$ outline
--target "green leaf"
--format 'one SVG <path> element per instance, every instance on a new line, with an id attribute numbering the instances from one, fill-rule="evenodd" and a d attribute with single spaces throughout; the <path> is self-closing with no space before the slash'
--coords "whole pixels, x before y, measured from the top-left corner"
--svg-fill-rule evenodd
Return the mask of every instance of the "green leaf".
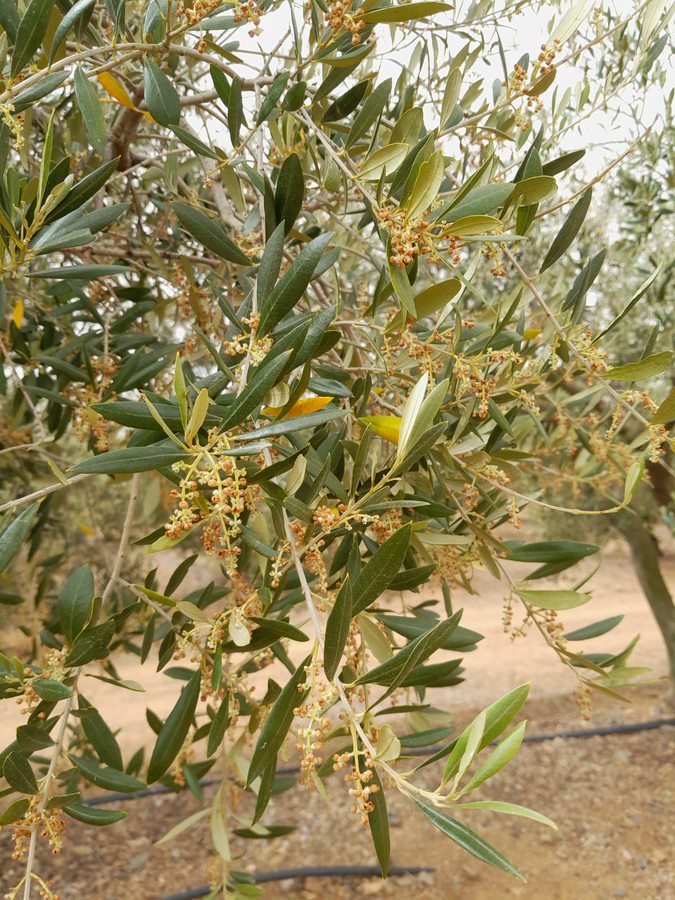
<path id="1" fill-rule="evenodd" d="M 181 447 L 181 450 L 185 451 L 185 447 L 178 437 L 174 433 L 155 406 L 146 394 L 143 394 L 143 400 L 152 418 L 159 426 L 169 439 L 173 443 Z M 102 404 L 104 417 L 108 413 L 113 412 L 108 408 L 109 404 Z M 187 422 L 185 426 L 187 429 Z M 186 435 L 186 441 L 188 440 Z"/>
<path id="2" fill-rule="evenodd" d="M 462 286 L 460 280 L 455 278 L 450 278 L 431 285 L 414 296 L 414 302 L 416 313 L 416 318 L 425 318 L 442 309 L 458 294 Z"/>
<path id="3" fill-rule="evenodd" d="M 275 755 L 264 769 L 260 777 L 260 783 L 257 790 L 257 795 L 255 808 L 251 824 L 254 825 L 261 817 L 270 801 L 274 788 L 276 776 L 277 759 Z"/>
<path id="4" fill-rule="evenodd" d="M 559 541 L 546 541 L 521 544 L 517 546 L 509 548 L 507 559 L 514 561 L 545 563 L 555 563 L 570 560 L 577 561 L 599 552 L 599 545 L 572 541 L 561 540 Z"/>
<path id="5" fill-rule="evenodd" d="M 112 618 L 101 624 L 86 629 L 75 639 L 66 660 L 66 665 L 74 667 L 83 665 L 93 660 L 105 658 L 108 654 L 108 648 L 115 631 L 115 623 Z"/>
<path id="6" fill-rule="evenodd" d="M 510 548 L 507 559 L 515 561 L 544 563 L 527 577 L 527 581 L 556 574 L 576 564 L 582 559 L 599 552 L 599 545 L 590 544 L 573 541 L 545 541 L 526 544 Z"/>
<path id="7" fill-rule="evenodd" d="M 49 120 L 45 134 L 38 179 L 38 188 L 36 200 L 36 207 L 40 209 L 47 192 L 47 186 L 49 179 L 53 148 L 53 138 L 55 111 L 52 111 Z"/>
<path id="8" fill-rule="evenodd" d="M 38 790 L 36 779 L 26 754 L 21 751 L 17 750 L 9 753 L 5 760 L 3 770 L 3 775 L 8 784 L 15 790 L 21 793 L 30 794 L 36 794 Z"/>
<path id="9" fill-rule="evenodd" d="M 290 71 L 285 71 L 276 77 L 260 107 L 256 120 L 256 126 L 261 125 L 269 116 L 275 107 L 283 92 L 290 76 Z"/>
<path id="10" fill-rule="evenodd" d="M 301 642 L 306 642 L 311 639 L 305 632 L 289 623 L 281 620 L 259 616 L 250 616 L 250 620 L 256 623 L 260 628 L 278 635 L 282 637 Z"/>
<path id="11" fill-rule="evenodd" d="M 265 300 L 261 308 L 261 315 L 258 333 L 258 337 L 262 337 L 269 333 L 295 306 L 304 293 L 325 250 L 332 237 L 332 232 L 327 232 L 315 238 L 307 244 Z"/>
<path id="12" fill-rule="evenodd" d="M 37 82 L 18 94 L 13 100 L 14 113 L 20 113 L 39 100 L 51 93 L 65 81 L 68 76 L 68 72 L 56 72 L 46 75 Z"/>
<path id="13" fill-rule="evenodd" d="M 179 410 L 181 427 L 186 428 L 188 417 L 187 413 L 188 403 L 187 405 L 188 393 L 187 388 L 179 352 L 177 352 L 175 360 L 173 385 Z"/>
<path id="14" fill-rule="evenodd" d="M 231 140 L 234 147 L 236 148 L 239 142 L 240 131 L 243 120 L 243 110 L 241 82 L 235 75 L 232 79 L 229 89 L 229 94 L 227 103 L 228 107 L 228 127 Z"/>
<path id="15" fill-rule="evenodd" d="M 349 149 L 368 131 L 371 126 L 381 115 L 391 92 L 392 83 L 391 79 L 387 79 L 376 87 L 363 103 L 354 120 L 346 139 L 345 148 Z"/>
<path id="16" fill-rule="evenodd" d="M 70 471 L 76 474 L 111 474 L 143 472 L 166 467 L 185 458 L 186 454 L 174 448 L 152 445 L 129 447 L 121 450 L 109 451 L 81 462 L 74 466 Z"/>
<path id="17" fill-rule="evenodd" d="M 391 260 L 391 254 L 388 248 L 388 270 L 392 286 L 397 297 L 406 311 L 412 316 L 416 315 L 415 299 L 412 290 L 405 268 L 394 264 Z"/>
<path id="18" fill-rule="evenodd" d="M 447 220 L 451 218 L 456 221 L 474 215 L 485 215 L 491 213 L 505 204 L 513 193 L 514 185 L 497 183 L 479 186 L 468 191 L 465 195 L 460 197 L 443 208 L 441 217 Z"/>
<path id="19" fill-rule="evenodd" d="M 576 237 L 586 217 L 592 198 L 592 188 L 588 188 L 571 210 L 567 218 L 554 240 L 545 257 L 540 269 L 540 273 L 546 270 L 562 256 Z"/>
<path id="20" fill-rule="evenodd" d="M 644 457 L 632 463 L 627 472 L 624 487 L 624 493 L 623 504 L 626 505 L 632 497 L 643 479 L 646 468 L 646 463 Z"/>
<path id="21" fill-rule="evenodd" d="M 48 701 L 56 701 L 69 698 L 72 694 L 72 689 L 60 681 L 51 678 L 45 679 L 40 678 L 34 681 L 32 687 L 41 699 Z"/>
<path id="22" fill-rule="evenodd" d="M 472 763 L 475 757 L 480 750 L 486 724 L 486 711 L 482 710 L 475 718 L 471 724 L 464 733 L 465 739 L 463 746 L 463 751 L 457 767 L 456 782 L 461 779 Z"/>
<path id="23" fill-rule="evenodd" d="M 98 167 L 75 184 L 66 196 L 46 219 L 46 223 L 62 218 L 69 213 L 79 208 L 94 196 L 106 184 L 110 177 L 117 168 L 120 157 L 116 157 Z"/>
<path id="24" fill-rule="evenodd" d="M 181 113 L 180 99 L 172 82 L 166 75 L 151 59 L 146 57 L 144 64 L 144 94 L 147 107 L 154 120 L 159 124 L 165 126 L 179 125 Z"/>
<path id="25" fill-rule="evenodd" d="M 557 827 L 551 819 L 529 808 L 502 801 L 483 800 L 452 804 L 454 809 L 481 809 L 524 817 L 548 826 L 557 830 Z"/>
<path id="26" fill-rule="evenodd" d="M 569 641 L 579 641 L 588 640 L 603 635 L 607 633 L 617 626 L 623 619 L 624 615 L 617 615 L 599 621 L 575 630 L 564 635 L 565 639 Z"/>
<path id="27" fill-rule="evenodd" d="M 324 660 L 324 671 L 329 681 L 333 680 L 337 671 L 349 633 L 352 616 L 352 592 L 348 576 L 338 593 L 333 607 L 327 621 L 325 635 Z"/>
<path id="28" fill-rule="evenodd" d="M 300 81 L 291 86 L 287 92 L 282 103 L 283 108 L 290 111 L 296 111 L 301 108 L 304 102 L 306 94 L 307 86 L 306 82 Z"/>
<path id="29" fill-rule="evenodd" d="M 188 444 L 192 444 L 199 431 L 202 427 L 206 418 L 209 407 L 209 393 L 207 388 L 202 388 L 199 392 L 195 400 L 185 433 L 185 439 Z"/>
<path id="30" fill-rule="evenodd" d="M 30 0 L 18 25 L 14 49 L 12 56 L 10 73 L 12 80 L 32 58 L 42 41 L 47 31 L 49 24 L 53 7 L 53 0 Z"/>
<path id="31" fill-rule="evenodd" d="M 668 425 L 671 421 L 675 420 L 675 387 L 673 387 L 666 398 L 660 405 L 654 414 L 651 421 L 651 425 Z"/>
<path id="32" fill-rule="evenodd" d="M 124 30 L 126 22 L 126 0 L 106 0 L 106 6 L 113 25 L 115 35 L 121 34 Z"/>
<path id="33" fill-rule="evenodd" d="M 407 210 L 406 218 L 412 220 L 417 218 L 430 209 L 437 196 L 444 177 L 444 162 L 442 152 L 437 149 L 428 160 L 421 165 L 413 190 L 406 204 Z"/>
<path id="34" fill-rule="evenodd" d="M 187 817 L 174 826 L 160 838 L 154 842 L 157 846 L 167 842 L 195 824 L 211 812 L 210 808 L 208 807 L 196 812 Z"/>
<path id="35" fill-rule="evenodd" d="M 10 44 L 15 44 L 16 40 L 16 36 L 20 19 L 14 0 L 0 0 L 0 25 L 6 31 Z"/>
<path id="36" fill-rule="evenodd" d="M 56 608 L 65 635 L 68 642 L 72 643 L 88 623 L 90 619 L 95 591 L 94 578 L 89 566 L 82 566 L 71 574 L 63 585 L 58 597 Z"/>
<path id="37" fill-rule="evenodd" d="M 578 274 L 562 305 L 562 310 L 575 309 L 579 308 L 583 299 L 597 277 L 601 269 L 606 253 L 606 249 L 601 249 Z M 594 339 L 595 342 L 602 336 L 603 332 Z"/>
<path id="38" fill-rule="evenodd" d="M 388 23 L 392 24 L 405 22 L 424 18 L 454 9 L 452 4 L 444 2 L 434 2 L 434 0 L 428 0 L 428 2 L 415 2 L 408 4 L 397 4 L 368 11 L 364 13 L 363 20 L 368 24 Z"/>
<path id="39" fill-rule="evenodd" d="M 198 669 L 192 676 L 182 692 L 177 702 L 162 726 L 148 766 L 148 783 L 156 781 L 164 775 L 178 754 L 183 744 L 193 720 L 194 714 L 201 690 L 201 674 Z"/>
<path id="40" fill-rule="evenodd" d="M 79 692 L 79 710 L 81 711 L 80 720 L 86 736 L 96 752 L 101 762 L 115 769 L 122 770 L 124 766 L 121 751 L 113 732 L 96 709 Z"/>
<path id="41" fill-rule="evenodd" d="M 410 423 L 410 427 L 406 429 L 405 409 L 401 428 L 397 460 L 402 460 L 430 428 L 443 403 L 449 389 L 449 380 L 445 379 L 437 385 L 423 401 L 420 405 Z"/>
<path id="42" fill-rule="evenodd" d="M 223 226 L 188 204 L 175 202 L 172 207 L 183 227 L 204 246 L 223 259 L 241 265 L 251 265 L 250 261 L 226 234 Z"/>
<path id="43" fill-rule="evenodd" d="M 527 590 L 519 588 L 518 593 L 521 598 L 531 605 L 541 609 L 556 610 L 561 610 L 574 608 L 584 604 L 591 600 L 591 595 L 586 593 L 570 590 Z"/>
<path id="44" fill-rule="evenodd" d="M 102 107 L 96 90 L 89 80 L 78 66 L 75 71 L 74 77 L 75 95 L 87 132 L 92 144 L 99 153 L 103 151 L 107 137 L 107 130 Z"/>
<path id="45" fill-rule="evenodd" d="M 410 149 L 407 143 L 399 142 L 386 145 L 375 150 L 366 158 L 359 168 L 361 177 L 370 181 L 378 181 L 383 173 L 390 174 L 396 170 L 406 157 Z"/>
<path id="46" fill-rule="evenodd" d="M 54 742 L 45 728 L 37 725 L 27 724 L 18 727 L 16 731 L 16 738 L 20 748 L 23 752 L 29 755 L 43 749 L 52 746 Z"/>
<path id="47" fill-rule="evenodd" d="M 310 654 L 299 665 L 277 698 L 266 719 L 259 737 L 250 763 L 246 782 L 248 787 L 266 769 L 269 763 L 275 759 L 285 740 L 294 716 L 293 711 L 301 702 L 306 692 L 298 690 L 298 686 L 306 680 L 305 668 L 311 660 Z"/>
<path id="48" fill-rule="evenodd" d="M 384 613 L 376 613 L 378 619 L 390 630 L 409 639 L 415 639 L 428 630 L 430 626 L 429 619 L 417 616 L 397 616 Z M 482 635 L 469 629 L 457 627 L 441 647 L 447 650 L 464 650 L 471 649 L 478 641 L 482 640 Z M 432 619 L 434 625 L 436 620 Z"/>
<path id="49" fill-rule="evenodd" d="M 288 350 L 268 364 L 262 364 L 254 369 L 245 388 L 230 408 L 229 412 L 222 421 L 221 429 L 225 430 L 230 429 L 239 424 L 262 403 L 267 392 L 277 381 L 291 356 L 292 351 Z"/>
<path id="50" fill-rule="evenodd" d="M 391 694 L 413 668 L 428 658 L 437 650 L 441 648 L 460 621 L 462 611 L 460 610 L 449 618 L 440 622 L 408 644 L 391 658 L 377 666 L 356 680 L 355 685 L 371 683 L 387 685 L 388 689 L 378 702 Z"/>
<path id="51" fill-rule="evenodd" d="M 524 704 L 529 693 L 529 684 L 523 684 L 513 689 L 488 707 L 485 711 L 485 724 L 479 748 L 480 751 L 498 737 L 506 728 L 515 717 Z M 466 747 L 471 726 L 468 727 L 454 743 L 443 774 L 442 784 L 445 785 L 457 772 Z"/>
<path id="52" fill-rule="evenodd" d="M 301 161 L 297 154 L 292 152 L 285 160 L 280 170 L 276 186 L 274 200 L 276 222 L 285 222 L 285 233 L 289 234 L 302 208 L 305 187 Z"/>
<path id="53" fill-rule="evenodd" d="M 148 42 L 160 42 L 165 38 L 167 14 L 169 6 L 168 0 L 149 0 L 147 6 L 143 23 L 143 39 Z M 175 0 L 170 0 L 172 12 L 175 8 Z"/>
<path id="54" fill-rule="evenodd" d="M 613 368 L 601 373 L 601 377 L 607 379 L 627 381 L 631 382 L 650 378 L 660 374 L 670 366 L 673 358 L 673 351 L 664 351 L 647 357 L 637 362 Z"/>
<path id="55" fill-rule="evenodd" d="M 113 824 L 127 817 L 127 812 L 122 810 L 112 810 L 89 806 L 83 803 L 74 803 L 64 807 L 65 812 L 74 819 L 88 825 L 99 826 L 104 826 Z"/>
<path id="56" fill-rule="evenodd" d="M 18 515 L 5 527 L 0 535 L 0 572 L 4 571 L 18 551 L 26 538 L 32 526 L 40 504 L 39 501 L 30 505 Z"/>
<path id="57" fill-rule="evenodd" d="M 215 89 L 218 95 L 223 102 L 227 106 L 229 101 L 230 87 L 228 80 L 224 73 L 214 65 L 210 65 L 209 69 L 211 78 Z"/>
<path id="58" fill-rule="evenodd" d="M 523 881 L 525 880 L 521 872 L 509 862 L 502 854 L 469 828 L 440 810 L 427 804 L 421 800 L 414 798 L 415 803 L 435 827 L 468 852 L 480 860 Z"/>
<path id="59" fill-rule="evenodd" d="M 539 202 L 557 191 L 557 181 L 551 176 L 538 175 L 522 180 L 514 185 L 513 191 L 510 199 L 513 201 L 520 201 L 522 205 L 527 206 L 532 205 Z"/>
<path id="60" fill-rule="evenodd" d="M 21 798 L 12 802 L 0 815 L 0 826 L 4 826 L 12 824 L 22 817 L 27 811 L 30 805 L 30 800 L 27 798 Z"/>
<path id="61" fill-rule="evenodd" d="M 265 302 L 270 295 L 277 281 L 283 256 L 285 228 L 282 216 L 280 222 L 268 239 L 260 261 L 256 288 L 258 304 L 261 309 Z"/>
<path id="62" fill-rule="evenodd" d="M 389 586 L 398 573 L 409 547 L 412 531 L 412 524 L 408 524 L 399 529 L 386 541 L 380 545 L 352 585 L 352 615 L 356 615 L 364 610 L 374 602 Z"/>
<path id="63" fill-rule="evenodd" d="M 461 69 L 457 67 L 453 67 L 450 71 L 447 79 L 441 106 L 440 121 L 440 127 L 444 128 L 457 103 L 461 89 L 462 79 Z"/>
<path id="64" fill-rule="evenodd" d="M 398 449 L 396 459 L 399 460 L 407 448 L 410 444 L 412 429 L 416 419 L 421 410 L 421 407 L 424 400 L 429 378 L 428 372 L 424 372 L 412 389 L 406 400 L 402 413 L 398 439 Z"/>
<path id="65" fill-rule="evenodd" d="M 247 839 L 271 839 L 291 833 L 295 830 L 296 826 L 274 825 L 261 825 L 256 828 L 234 828 L 233 833 L 238 836 Z M 252 895 L 250 896 L 259 896 L 259 894 Z"/>
<path id="66" fill-rule="evenodd" d="M 542 165 L 542 174 L 554 176 L 566 170 L 582 159 L 586 153 L 586 149 L 572 151 Z"/>
<path id="67" fill-rule="evenodd" d="M 69 758 L 86 780 L 99 787 L 116 792 L 127 793 L 133 793 L 138 790 L 145 788 L 146 784 L 122 771 L 109 767 L 101 767 L 91 760 L 77 757 L 69 753 Z"/>
<path id="68" fill-rule="evenodd" d="M 390 837 L 388 816 L 386 802 L 382 783 L 375 769 L 372 769 L 372 778 L 370 784 L 379 786 L 379 792 L 369 795 L 369 800 L 373 803 L 374 809 L 368 816 L 368 821 L 371 834 L 383 879 L 387 877 L 390 857 Z"/>
<path id="69" fill-rule="evenodd" d="M 467 793 L 473 790 L 503 769 L 517 753 L 521 745 L 527 721 L 523 721 L 502 741 L 480 766 L 463 789 Z"/>
<path id="70" fill-rule="evenodd" d="M 56 809 L 61 809 L 70 804 L 79 801 L 81 797 L 80 791 L 72 791 L 65 794 L 56 794 L 50 797 L 45 808 L 49 810 Z"/>
<path id="71" fill-rule="evenodd" d="M 50 51 L 49 60 L 49 65 L 53 62 L 55 55 L 65 38 L 68 32 L 85 13 L 94 6 L 96 0 L 78 0 L 64 15 L 55 32 Z"/>
<path id="72" fill-rule="evenodd" d="M 92 265 L 75 265 L 31 272 L 28 277 L 77 281 L 93 281 L 103 277 L 120 274 L 127 275 L 133 271 L 128 266 L 120 265 L 90 264 Z"/>
<path id="73" fill-rule="evenodd" d="M 198 155 L 214 160 L 219 160 L 218 155 L 207 145 L 189 131 L 179 125 L 171 125 L 170 128 L 173 133 L 181 142 Z"/>
<path id="74" fill-rule="evenodd" d="M 503 225 L 500 219 L 489 215 L 470 215 L 448 222 L 447 231 L 454 236 L 461 237 L 469 237 L 488 234 L 498 234 L 502 231 Z"/>
<path id="75" fill-rule="evenodd" d="M 209 731 L 207 746 L 207 757 L 212 756 L 221 745 L 230 720 L 229 715 L 229 694 L 226 693 L 211 723 Z"/>

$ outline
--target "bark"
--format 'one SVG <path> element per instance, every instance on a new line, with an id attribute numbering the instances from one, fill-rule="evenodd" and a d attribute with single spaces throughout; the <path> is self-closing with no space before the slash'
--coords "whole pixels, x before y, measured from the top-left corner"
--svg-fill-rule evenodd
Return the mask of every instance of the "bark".
<path id="1" fill-rule="evenodd" d="M 639 514 L 629 510 L 625 510 L 615 516 L 615 524 L 629 544 L 636 573 L 665 642 L 668 655 L 671 679 L 675 690 L 675 604 L 660 569 L 658 548 L 652 533 Z"/>

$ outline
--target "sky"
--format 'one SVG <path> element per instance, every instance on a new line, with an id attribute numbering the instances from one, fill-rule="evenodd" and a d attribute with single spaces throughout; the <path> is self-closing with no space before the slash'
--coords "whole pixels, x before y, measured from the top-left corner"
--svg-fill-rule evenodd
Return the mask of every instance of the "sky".
<path id="1" fill-rule="evenodd" d="M 591 177 L 602 169 L 634 140 L 638 132 L 631 110 L 637 110 L 643 127 L 654 122 L 663 113 L 664 99 L 675 84 L 675 67 L 671 63 L 667 88 L 654 86 L 646 92 L 639 105 L 632 90 L 626 90 L 613 100 L 611 114 L 599 111 L 584 122 L 582 132 L 573 129 L 565 135 L 560 151 L 564 151 L 581 146 L 588 148 L 584 163 L 587 175 Z M 535 57 L 562 17 L 557 4 L 534 1 L 509 21 L 500 26 L 500 33 L 509 69 L 526 52 Z M 261 49 L 265 54 L 271 53 L 291 23 L 289 4 L 282 4 L 279 8 L 262 16 L 262 34 L 251 39 L 246 28 L 239 28 L 233 35 L 240 43 L 243 58 L 254 63 L 255 58 L 247 53 Z M 381 25 L 377 29 L 378 40 L 377 57 L 378 80 L 390 77 L 397 78 L 403 65 L 410 61 L 411 45 L 402 29 Z M 503 71 L 498 52 L 494 25 L 488 24 L 483 30 L 487 51 L 472 70 L 468 82 L 484 77 L 484 86 L 489 95 L 494 79 L 503 79 Z M 556 82 L 559 97 L 568 85 L 574 93 L 581 81 L 579 68 L 567 64 L 558 71 Z M 618 20 L 631 14 L 639 6 L 632 0 L 598 0 L 597 5 L 604 11 L 609 10 Z M 441 61 L 445 52 L 456 53 L 467 39 L 460 33 L 449 30 L 444 32 L 439 43 Z M 432 20 L 440 26 L 464 20 L 471 4 L 459 1 L 453 11 L 438 15 Z M 594 36 L 593 26 L 589 22 L 590 15 L 586 15 L 579 31 L 584 35 Z M 303 21 L 303 3 L 299 0 L 291 0 L 298 23 Z M 434 127 L 437 110 L 425 109 L 426 127 Z M 666 7 L 665 0 L 652 0 L 651 7 Z M 274 75 L 283 69 L 281 60 L 279 66 L 272 64 L 271 70 Z M 587 1 L 584 9 L 592 9 L 596 5 Z M 214 35 L 224 42 L 222 32 Z M 562 10 L 571 8 L 563 2 Z M 667 48 L 660 61 L 667 58 Z M 447 41 L 447 52 L 442 46 Z M 663 32 L 657 30 L 655 38 Z"/>

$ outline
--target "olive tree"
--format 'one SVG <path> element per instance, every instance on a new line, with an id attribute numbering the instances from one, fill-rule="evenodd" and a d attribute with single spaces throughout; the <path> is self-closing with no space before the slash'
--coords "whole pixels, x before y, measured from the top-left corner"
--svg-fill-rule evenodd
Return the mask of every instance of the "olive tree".
<path id="1" fill-rule="evenodd" d="M 567 292 L 560 292 L 560 269 L 588 212 L 594 184 L 641 142 L 640 132 L 600 174 L 584 167 L 583 124 L 653 87 L 668 17 L 661 0 L 650 0 L 620 15 L 583 0 L 567 10 L 544 4 L 550 28 L 542 47 L 522 33 L 512 48 L 506 26 L 531 9 L 527 2 L 477 3 L 463 9 L 444 2 L 281 2 L 1 0 L 0 267 L 2 599 L 28 639 L 26 653 L 0 656 L 0 696 L 25 716 L 2 754 L 2 825 L 10 827 L 25 871 L 8 896 L 52 895 L 35 856 L 43 842 L 59 851 L 68 817 L 96 826 L 114 825 L 126 813 L 86 805 L 86 787 L 133 793 L 157 782 L 196 793 L 204 810 L 172 828 L 174 837 L 208 815 L 219 874 L 213 895 L 252 896 L 259 890 L 233 869 L 229 839 L 281 835 L 288 829 L 265 819 L 288 734 L 303 785 L 320 791 L 335 770 L 352 785 L 344 798 L 369 831 L 384 876 L 390 859 L 385 791 L 398 790 L 446 836 L 483 861 L 521 878 L 520 871 L 452 812 L 480 808 L 552 824 L 544 815 L 508 801 L 473 799 L 473 792 L 506 765 L 519 749 L 525 723 L 511 727 L 528 697 L 525 684 L 494 700 L 461 734 L 424 717 L 426 695 L 462 681 L 461 653 L 475 650 L 482 635 L 463 626 L 454 591 L 483 566 L 503 585 L 505 629 L 536 632 L 576 680 L 584 712 L 592 689 L 619 695 L 643 670 L 627 663 L 634 644 L 611 653 L 579 653 L 574 642 L 607 633 L 611 621 L 566 633 L 559 613 L 592 600 L 579 578 L 571 587 L 537 583 L 595 554 L 597 546 L 577 541 L 518 541 L 498 530 L 532 503 L 576 516 L 616 513 L 630 502 L 649 456 L 658 457 L 668 438 L 649 402 L 641 410 L 623 384 L 666 369 L 669 352 L 611 369 L 582 312 L 596 263 L 591 256 Z M 103 710 L 87 701 L 87 676 L 108 681 L 131 703 L 144 700 L 118 670 L 122 650 L 184 683 L 167 718 L 146 711 L 156 739 L 126 759 Z M 547 457 L 556 456 L 556 477 L 609 473 L 597 484 L 602 508 L 553 501 L 532 484 L 550 480 Z M 639 430 L 634 444 L 591 461 L 588 447 L 607 442 L 624 416 Z M 579 384 L 594 427 L 567 428 L 565 406 Z M 436 790 L 421 787 L 415 771 L 435 761 L 441 765 Z M 167 582 L 158 578 L 155 553 L 182 557 Z M 596 78 L 593 65 L 608 46 L 622 62 Z M 198 781 L 216 766 L 223 780 L 206 801 Z M 516 577 L 511 560 L 533 564 L 529 576 Z M 415 747 L 436 751 L 411 769 Z M 432 583 L 439 599 L 417 594 Z"/>

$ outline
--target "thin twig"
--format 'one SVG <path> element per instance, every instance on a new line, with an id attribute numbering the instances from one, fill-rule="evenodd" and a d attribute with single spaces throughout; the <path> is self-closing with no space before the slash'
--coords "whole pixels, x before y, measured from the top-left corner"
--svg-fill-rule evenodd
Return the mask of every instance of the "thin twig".
<path id="1" fill-rule="evenodd" d="M 59 759 L 63 751 L 68 722 L 75 696 L 75 690 L 81 669 L 77 668 L 74 672 L 74 680 L 71 686 L 71 694 L 66 700 L 61 716 L 60 724 L 48 770 L 40 790 L 40 799 L 37 809 L 38 815 L 44 811 L 50 798 L 50 791 Z M 139 477 L 137 472 L 132 478 L 129 501 L 126 515 L 110 577 L 102 595 L 102 603 L 104 606 L 118 579 L 127 550 L 130 532 L 132 526 L 138 499 Z M 38 833 L 40 826 L 38 822 L 31 826 L 31 836 L 27 855 L 24 882 L 23 900 L 30 900 Z"/>
<path id="2" fill-rule="evenodd" d="M 44 443 L 49 439 L 37 410 L 30 396 L 23 383 L 23 380 L 19 374 L 17 369 L 12 360 L 8 349 L 0 338 L 0 349 L 4 357 L 16 380 L 18 388 L 34 418 L 35 429 L 37 433 L 39 442 Z"/>
<path id="3" fill-rule="evenodd" d="M 61 482 L 47 486 L 22 497 L 6 502 L 0 505 L 0 513 L 27 504 L 50 494 L 57 492 L 78 482 L 92 477 L 92 475 L 87 473 L 82 473 L 74 476 L 65 482 Z"/>

